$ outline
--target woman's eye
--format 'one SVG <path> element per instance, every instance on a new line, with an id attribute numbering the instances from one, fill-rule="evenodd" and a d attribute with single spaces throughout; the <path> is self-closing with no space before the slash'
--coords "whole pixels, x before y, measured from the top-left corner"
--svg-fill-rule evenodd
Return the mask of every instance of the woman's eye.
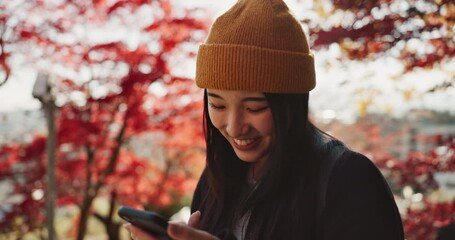
<path id="1" fill-rule="evenodd" d="M 217 105 L 212 104 L 214 103 L 209 103 L 209 106 L 214 109 L 219 110 L 221 110 L 225 108 L 224 106 L 220 105 L 219 106 Z"/>
<path id="2" fill-rule="evenodd" d="M 258 113 L 266 110 L 269 109 L 269 106 L 264 106 L 266 107 L 256 108 L 247 108 L 247 111 L 254 113 Z"/>

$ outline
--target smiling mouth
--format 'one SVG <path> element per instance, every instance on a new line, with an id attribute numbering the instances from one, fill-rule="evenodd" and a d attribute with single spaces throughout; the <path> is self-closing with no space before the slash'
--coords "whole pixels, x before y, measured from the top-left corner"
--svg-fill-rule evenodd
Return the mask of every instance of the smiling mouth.
<path id="1" fill-rule="evenodd" d="M 259 143 L 260 137 L 256 138 L 244 139 L 239 139 L 233 138 L 233 141 L 236 148 L 240 150 L 248 150 L 253 148 Z"/>

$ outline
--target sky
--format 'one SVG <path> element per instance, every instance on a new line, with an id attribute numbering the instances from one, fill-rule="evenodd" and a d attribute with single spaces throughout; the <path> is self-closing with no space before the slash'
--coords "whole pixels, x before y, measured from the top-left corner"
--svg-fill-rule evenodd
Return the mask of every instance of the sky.
<path id="1" fill-rule="evenodd" d="M 455 88 L 433 94 L 424 94 L 436 82 L 447 80 L 447 72 L 436 70 L 417 70 L 411 73 L 401 76 L 401 80 L 397 81 L 396 78 L 402 70 L 398 60 L 390 58 L 379 59 L 367 64 L 360 62 L 338 62 L 337 57 L 341 54 L 338 46 L 332 46 L 326 50 L 315 52 L 317 79 L 317 86 L 311 94 L 310 103 L 312 109 L 316 109 L 316 113 L 330 118 L 335 116 L 349 122 L 353 120 L 358 111 L 357 103 L 363 99 L 373 98 L 373 103 L 369 108 L 376 112 L 386 112 L 399 116 L 414 108 L 424 108 L 443 111 L 455 112 Z M 0 87 L 0 112 L 5 112 L 34 109 L 38 109 L 40 104 L 31 94 L 36 76 L 35 71 L 16 64 L 21 68 L 16 68 L 11 78 L 4 86 Z M 224 12 L 234 4 L 236 0 L 225 0 L 221 1 L 207 0 L 190 1 L 174 0 L 174 4 L 186 7 L 208 7 L 215 17 Z M 296 5 L 296 0 L 285 1 L 299 18 L 308 10 Z M 455 59 L 445 65 L 445 69 L 455 69 Z M 194 62 L 189 64 L 189 77 L 194 73 Z M 408 100 L 403 96 L 403 92 L 411 93 L 412 99 Z M 311 8 L 312 1 L 304 0 L 305 6 Z M 324 68 L 327 64 L 331 64 L 331 68 Z M 372 88 L 380 91 L 373 93 Z M 21 58 L 12 60 L 20 62 Z M 342 82 L 350 83 L 344 86 Z"/>

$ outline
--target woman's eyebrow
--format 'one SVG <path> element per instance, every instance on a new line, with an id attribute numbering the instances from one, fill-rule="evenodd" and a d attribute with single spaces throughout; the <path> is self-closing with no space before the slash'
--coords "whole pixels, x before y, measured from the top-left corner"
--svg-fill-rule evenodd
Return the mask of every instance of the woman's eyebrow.
<path id="1" fill-rule="evenodd" d="M 209 93 L 208 91 L 207 95 L 211 97 L 222 99 L 224 100 L 222 97 L 214 93 Z"/>

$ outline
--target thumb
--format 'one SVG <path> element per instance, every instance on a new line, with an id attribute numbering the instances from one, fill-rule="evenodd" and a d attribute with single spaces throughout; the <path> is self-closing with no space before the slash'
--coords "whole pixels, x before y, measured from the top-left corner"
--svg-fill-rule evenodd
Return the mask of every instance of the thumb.
<path id="1" fill-rule="evenodd" d="M 204 231 L 198 230 L 191 227 L 185 224 L 179 223 L 169 223 L 168 228 L 168 234 L 172 239 L 179 240 L 216 240 L 217 238 Z"/>
<path id="2" fill-rule="evenodd" d="M 201 212 L 199 211 L 197 211 L 192 214 L 191 215 L 188 222 L 188 225 L 194 228 L 199 229 L 200 227 Z"/>

